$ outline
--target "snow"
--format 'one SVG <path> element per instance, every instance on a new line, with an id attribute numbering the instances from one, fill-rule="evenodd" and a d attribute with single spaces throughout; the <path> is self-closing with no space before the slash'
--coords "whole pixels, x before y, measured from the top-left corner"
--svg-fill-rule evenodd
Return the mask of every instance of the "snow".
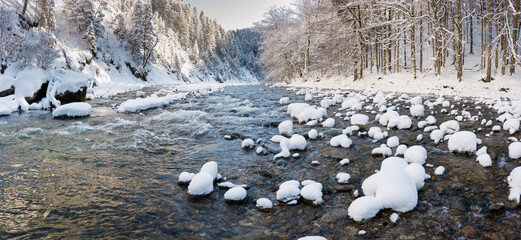
<path id="1" fill-rule="evenodd" d="M 383 204 L 380 200 L 373 196 L 364 196 L 354 200 L 348 207 L 348 214 L 352 219 L 356 221 L 360 221 L 374 217 L 383 208 Z"/>
<path id="2" fill-rule="evenodd" d="M 271 209 L 273 206 L 273 204 L 269 199 L 265 198 L 261 198 L 256 201 L 256 207 L 260 209 Z"/>
<path id="3" fill-rule="evenodd" d="M 209 173 L 205 172 L 198 172 L 192 179 L 188 187 L 188 193 L 192 195 L 198 196 L 210 194 L 213 190 L 213 185 L 214 177 L 212 177 Z"/>
<path id="4" fill-rule="evenodd" d="M 287 203 L 292 201 L 297 200 L 300 198 L 300 194 L 301 192 L 299 188 L 301 183 L 295 180 L 290 180 L 285 182 L 284 182 L 280 185 L 276 195 L 277 200 L 283 202 Z"/>
<path id="5" fill-rule="evenodd" d="M 298 240 L 327 240 L 327 238 L 320 236 L 308 236 L 304 237 L 298 238 Z"/>
<path id="6" fill-rule="evenodd" d="M 396 117 L 390 119 L 387 126 L 390 128 L 407 129 L 411 128 L 412 124 L 412 120 L 407 116 L 403 115 L 402 116 Z"/>
<path id="7" fill-rule="evenodd" d="M 290 101 L 289 97 L 282 97 L 281 99 L 280 97 L 279 104 L 282 105 L 288 105 L 289 103 L 289 99 Z"/>
<path id="8" fill-rule="evenodd" d="M 343 184 L 348 183 L 349 179 L 350 179 L 350 175 L 347 173 L 346 173 L 341 172 L 336 175 L 336 179 L 339 181 L 337 182 Z"/>
<path id="9" fill-rule="evenodd" d="M 5 105 L 0 105 L 0 116 L 10 115 L 14 110 L 13 110 L 7 106 Z"/>
<path id="10" fill-rule="evenodd" d="M 247 194 L 247 192 L 244 188 L 240 187 L 235 187 L 230 189 L 224 194 L 224 196 L 225 200 L 232 201 L 241 201 L 245 199 Z"/>
<path id="11" fill-rule="evenodd" d="M 404 155 L 405 151 L 409 148 L 407 146 L 402 144 L 403 145 L 398 146 L 398 148 L 396 150 L 395 156 L 397 156 Z"/>
<path id="12" fill-rule="evenodd" d="M 384 126 L 387 126 L 390 119 L 392 119 L 400 116 L 398 112 L 394 111 L 389 111 L 385 113 L 379 118 L 379 123 Z"/>
<path id="13" fill-rule="evenodd" d="M 282 135 L 286 135 L 289 136 L 293 134 L 293 122 L 291 120 L 288 120 L 281 122 L 278 126 L 279 133 Z"/>
<path id="14" fill-rule="evenodd" d="M 366 125 L 368 123 L 369 119 L 370 118 L 366 115 L 360 114 L 354 114 L 354 115 L 350 117 L 350 121 L 352 125 Z"/>
<path id="15" fill-rule="evenodd" d="M 301 190 L 301 196 L 305 199 L 309 201 L 312 201 L 314 205 L 318 205 L 322 204 L 324 200 L 322 198 L 323 195 L 322 190 L 322 185 L 323 184 L 314 182 L 304 186 Z"/>
<path id="16" fill-rule="evenodd" d="M 508 148 L 509 154 L 509 158 L 516 159 L 517 159 L 521 158 L 521 142 L 514 142 L 510 144 Z"/>
<path id="17" fill-rule="evenodd" d="M 13 85 L 15 81 L 15 79 L 13 77 L 9 76 L 0 75 L 0 92 L 2 92 L 11 88 Z"/>
<path id="18" fill-rule="evenodd" d="M 515 167 L 507 178 L 508 183 L 510 188 L 510 193 L 508 197 L 509 201 L 516 201 L 517 203 L 521 203 L 520 199 L 521 193 L 521 167 Z"/>
<path id="19" fill-rule="evenodd" d="M 217 179 L 218 175 L 218 166 L 216 162 L 214 161 L 210 161 L 206 163 L 201 167 L 200 172 L 205 172 L 209 174 L 213 179 Z"/>
<path id="20" fill-rule="evenodd" d="M 311 129 L 308 133 L 309 140 L 310 139 L 317 139 L 318 135 L 318 134 L 317 130 L 313 129 Z"/>
<path id="21" fill-rule="evenodd" d="M 322 124 L 323 127 L 328 128 L 333 128 L 335 124 L 335 120 L 333 118 L 329 118 L 325 120 Z"/>
<path id="22" fill-rule="evenodd" d="M 443 175 L 445 171 L 445 167 L 441 166 L 440 166 L 436 168 L 434 173 L 436 174 L 434 175 Z"/>
<path id="23" fill-rule="evenodd" d="M 128 100 L 122 103 L 118 108 L 118 112 L 126 112 L 133 113 L 146 110 L 148 109 L 160 107 L 168 105 L 175 101 L 183 99 L 187 96 L 187 93 L 171 93 L 164 97 L 150 96 L 146 98 L 140 98 Z"/>
<path id="24" fill-rule="evenodd" d="M 305 97 L 305 101 L 312 101 L 314 96 L 312 96 L 314 95 L 310 93 L 306 93 Z"/>
<path id="25" fill-rule="evenodd" d="M 249 187 L 245 184 L 238 185 L 228 181 L 227 182 L 223 182 L 216 184 L 220 187 L 224 188 L 228 188 L 231 189 L 229 188 L 239 187 L 245 188 Z"/>
<path id="26" fill-rule="evenodd" d="M 326 116 L 326 112 L 327 112 L 325 108 L 318 108 L 314 106 L 312 106 L 305 108 L 303 111 L 298 114 L 296 118 L 298 119 L 299 123 L 303 123 L 307 122 L 311 120 L 320 120 L 324 117 Z"/>
<path id="27" fill-rule="evenodd" d="M 256 145 L 255 144 L 253 140 L 248 138 L 249 139 L 244 139 L 242 142 L 241 147 L 244 149 L 254 149 L 252 148 Z"/>
<path id="28" fill-rule="evenodd" d="M 193 178 L 195 175 L 194 173 L 184 172 L 183 172 L 179 175 L 178 179 L 178 183 L 182 184 L 186 184 L 190 183 L 190 182 Z"/>
<path id="29" fill-rule="evenodd" d="M 387 139 L 387 146 L 391 148 L 398 147 L 400 144 L 399 138 L 396 136 L 394 136 Z"/>
<path id="30" fill-rule="evenodd" d="M 340 146 L 344 148 L 348 148 L 351 146 L 352 142 L 352 140 L 347 137 L 347 135 L 342 134 L 337 136 L 336 136 L 331 139 L 329 143 L 330 143 L 330 145 L 334 147 L 338 147 Z"/>
<path id="31" fill-rule="evenodd" d="M 449 139 L 448 144 L 448 148 L 450 152 L 466 153 L 471 154 L 475 151 L 476 151 L 477 145 L 477 139 L 475 134 L 471 132 L 467 131 L 462 131 L 460 132 L 454 133 Z"/>
<path id="32" fill-rule="evenodd" d="M 391 222 L 396 223 L 399 218 L 399 214 L 395 213 L 393 213 L 392 215 L 391 213 L 390 220 Z"/>
<path id="33" fill-rule="evenodd" d="M 459 131 L 460 127 L 458 122 L 454 120 L 450 120 L 441 124 L 439 128 L 441 130 L 447 134 L 451 134 Z"/>
<path id="34" fill-rule="evenodd" d="M 391 169 L 396 168 L 401 169 L 405 169 L 408 165 L 408 164 L 403 158 L 395 157 L 389 157 L 382 161 L 380 170 Z"/>
<path id="35" fill-rule="evenodd" d="M 372 150 L 372 155 L 380 155 L 385 157 L 387 156 L 391 156 L 392 154 L 392 150 L 386 144 L 382 144 L 381 146 Z"/>
<path id="36" fill-rule="evenodd" d="M 503 124 L 503 129 L 504 131 L 508 131 L 511 133 L 509 134 L 514 134 L 515 132 L 519 130 L 520 124 L 520 120 L 518 119 L 508 119 L 510 120 L 506 120 Z"/>
<path id="37" fill-rule="evenodd" d="M 404 158 L 407 162 L 412 163 L 418 163 L 422 166 L 425 162 L 427 158 L 427 152 L 425 148 L 417 145 L 418 146 L 412 146 L 407 149 L 404 153 Z"/>
<path id="38" fill-rule="evenodd" d="M 422 98 L 421 96 L 417 96 L 415 97 L 410 99 L 409 102 L 412 104 L 410 105 L 416 106 L 414 105 L 418 106 L 416 105 L 422 105 L 423 101 L 422 102 Z"/>
<path id="39" fill-rule="evenodd" d="M 430 133 L 430 138 L 436 143 L 434 144 L 438 144 L 443 138 L 445 134 L 445 132 L 441 130 L 437 129 L 438 130 L 435 130 Z"/>
<path id="40" fill-rule="evenodd" d="M 414 181 L 416 185 L 417 190 L 419 190 L 424 187 L 425 174 L 425 170 L 423 166 L 417 163 L 411 163 L 404 169 L 408 174 Z"/>
<path id="41" fill-rule="evenodd" d="M 276 135 L 272 137 L 271 136 L 270 141 L 277 143 L 279 143 L 283 140 L 281 139 L 286 139 L 286 137 L 280 135 Z"/>
<path id="42" fill-rule="evenodd" d="M 411 106 L 410 110 L 411 116 L 416 117 L 423 117 L 424 115 L 424 106 L 422 105 L 413 105 L 415 106 Z"/>
<path id="43" fill-rule="evenodd" d="M 305 110 L 306 108 L 310 107 L 310 105 L 306 103 L 291 103 L 293 104 L 289 104 L 287 108 L 287 113 L 293 118 L 298 119 L 299 114 Z"/>
<path id="44" fill-rule="evenodd" d="M 343 159 L 339 162 L 341 165 L 345 165 L 349 163 L 351 161 L 348 159 Z"/>
<path id="45" fill-rule="evenodd" d="M 485 154 L 478 155 L 477 159 L 475 160 L 484 167 L 488 167 L 492 166 L 492 160 L 490 156 L 490 155 L 485 153 Z"/>
<path id="46" fill-rule="evenodd" d="M 275 155 L 274 158 L 275 159 L 282 157 L 282 158 L 286 158 L 290 157 L 291 153 L 290 152 L 290 143 L 289 139 L 285 138 L 282 138 L 279 144 L 281 149 L 281 152 Z"/>
<path id="47" fill-rule="evenodd" d="M 74 103 L 71 103 L 63 105 L 55 109 L 52 113 L 53 117 L 57 118 L 60 117 L 81 117 L 90 116 L 92 108 L 90 104 L 86 103 L 83 103 L 78 102 Z"/>
<path id="48" fill-rule="evenodd" d="M 290 150 L 305 150 L 305 149 L 307 145 L 306 139 L 302 136 L 297 134 L 294 134 L 289 140 L 290 146 Z"/>

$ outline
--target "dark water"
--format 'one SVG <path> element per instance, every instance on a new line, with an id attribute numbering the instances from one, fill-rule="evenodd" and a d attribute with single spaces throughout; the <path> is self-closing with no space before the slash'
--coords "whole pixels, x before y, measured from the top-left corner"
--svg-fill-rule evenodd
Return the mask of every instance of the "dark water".
<path id="1" fill-rule="evenodd" d="M 90 102 L 93 106 L 93 116 L 84 119 L 54 120 L 48 112 L 29 112 L 0 118 L 0 239 L 85 239 L 89 238 L 126 239 L 292 239 L 308 235 L 320 235 L 333 239 L 380 237 L 389 239 L 402 238 L 516 238 L 521 228 L 521 210 L 507 200 L 508 192 L 507 175 L 520 162 L 506 158 L 509 134 L 497 133 L 490 138 L 484 136 L 490 129 L 477 133 L 494 157 L 493 168 L 482 168 L 473 157 L 448 153 L 446 143 L 434 146 L 425 133 L 423 144 L 429 151 L 427 163 L 448 168 L 443 176 L 434 176 L 434 168 L 425 168 L 433 176 L 419 193 L 419 203 L 415 210 L 401 214 L 397 223 L 391 223 L 389 217 L 393 211 L 385 210 L 372 219 L 357 224 L 347 216 L 347 207 L 355 199 L 351 190 L 360 189 L 361 182 L 379 168 L 382 158 L 372 157 L 370 151 L 381 144 L 362 137 L 352 137 L 355 145 L 348 149 L 328 147 L 329 138 L 339 134 L 348 124 L 339 120 L 333 129 L 315 128 L 326 135 L 326 140 L 308 141 L 308 149 L 297 159 L 273 160 L 273 155 L 262 156 L 240 148 L 242 137 L 266 140 L 278 133 L 276 124 L 287 119 L 286 106 L 279 106 L 280 97 L 290 96 L 292 102 L 304 99 L 293 92 L 256 85 L 225 88 L 224 92 L 200 98 L 191 97 L 167 107 L 131 114 L 118 113 L 111 106 L 129 98 L 136 98 L 134 93 L 123 94 L 109 100 L 98 99 Z M 219 163 L 219 173 L 235 184 L 249 184 L 248 197 L 243 204 L 227 204 L 222 196 L 226 190 L 217 188 L 210 196 L 199 199 L 188 198 L 185 187 L 176 184 L 178 175 L 181 171 L 196 172 L 207 160 Z M 301 202 L 293 207 L 276 203 L 275 193 L 280 183 L 292 179 L 301 181 L 310 179 L 324 184 L 324 205 L 314 206 Z M 421 130 L 390 130 L 389 136 L 399 136 L 402 143 L 412 146 Z M 260 212 L 255 209 L 254 199 L 266 196 L 276 204 L 272 212 Z M 345 171 L 353 176 L 348 185 L 335 184 L 335 174 Z M 477 129 L 479 122 L 460 122 L 462 130 Z M 456 108 L 477 112 L 472 104 L 462 101 Z M 295 125 L 295 132 L 305 135 L 312 127 Z M 502 202 L 506 207 L 494 212 L 489 206 Z M 455 117 L 436 115 L 439 124 Z M 341 166 L 337 162 L 346 157 L 352 161 L 349 165 Z M 489 119 L 495 116 L 484 105 L 482 110 Z M 338 108 L 332 107 L 327 111 L 331 117 Z M 224 140 L 223 135 L 238 136 L 232 140 Z M 321 162 L 319 166 L 310 165 L 313 160 Z M 366 235 L 358 235 L 359 230 L 367 231 Z M 145 89 L 149 94 L 158 89 Z M 408 114 L 408 109 L 402 109 L 401 114 Z M 375 114 L 366 113 L 373 119 Z"/>

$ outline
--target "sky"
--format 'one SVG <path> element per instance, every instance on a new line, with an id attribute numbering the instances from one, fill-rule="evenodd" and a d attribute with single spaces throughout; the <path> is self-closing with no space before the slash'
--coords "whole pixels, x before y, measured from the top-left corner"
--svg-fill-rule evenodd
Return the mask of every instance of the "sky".
<path id="1" fill-rule="evenodd" d="M 263 14 L 268 10 L 270 6 L 288 6 L 295 0 L 185 0 L 193 6 L 196 6 L 199 11 L 203 10 L 206 16 L 216 20 L 220 24 L 227 30 L 232 30 L 251 27 L 253 23 L 262 20 Z"/>

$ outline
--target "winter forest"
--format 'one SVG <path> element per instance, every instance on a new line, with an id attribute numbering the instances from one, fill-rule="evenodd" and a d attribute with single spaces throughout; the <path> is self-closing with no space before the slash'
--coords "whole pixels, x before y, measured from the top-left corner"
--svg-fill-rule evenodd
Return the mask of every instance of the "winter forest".
<path id="1" fill-rule="evenodd" d="M 0 239 L 287 239 L 310 240 L 345 239 L 518 239 L 521 225 L 521 0 L 0 0 Z"/>

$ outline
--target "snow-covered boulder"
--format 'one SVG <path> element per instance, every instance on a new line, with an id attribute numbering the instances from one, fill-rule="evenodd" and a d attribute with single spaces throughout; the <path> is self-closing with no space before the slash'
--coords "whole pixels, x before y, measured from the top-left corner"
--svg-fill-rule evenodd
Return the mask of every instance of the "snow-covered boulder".
<path id="1" fill-rule="evenodd" d="M 191 195 L 197 196 L 201 196 L 210 194 L 213 190 L 213 186 L 214 178 L 209 173 L 205 172 L 200 172 L 194 176 L 191 181 L 188 187 L 188 193 Z"/>
<path id="2" fill-rule="evenodd" d="M 307 122 L 311 120 L 320 120 L 324 117 L 326 116 L 327 110 L 324 108 L 318 108 L 314 106 L 312 106 L 305 108 L 303 111 L 298 114 L 297 118 L 299 123 L 303 123 Z"/>
<path id="3" fill-rule="evenodd" d="M 437 144 L 444 138 L 445 132 L 441 130 L 438 129 L 433 131 L 430 134 L 430 136 L 431 140 L 432 140 Z"/>
<path id="4" fill-rule="evenodd" d="M 406 145 L 402 144 L 403 145 L 399 145 L 396 150 L 395 156 L 400 156 L 404 155 L 405 151 L 409 148 Z"/>
<path id="5" fill-rule="evenodd" d="M 321 183 L 314 182 L 312 183 L 306 184 L 301 190 L 301 196 L 306 200 L 310 201 L 315 205 L 319 205 L 324 202 L 323 201 L 322 196 L 323 196 L 322 189 L 323 187 Z"/>
<path id="6" fill-rule="evenodd" d="M 416 185 L 417 190 L 420 190 L 424 185 L 425 176 L 426 176 L 424 167 L 421 165 L 417 163 L 411 163 L 404 169 L 414 181 Z"/>
<path id="7" fill-rule="evenodd" d="M 276 195 L 277 200 L 285 203 L 290 202 L 294 200 L 298 200 L 300 198 L 300 194 L 301 192 L 299 188 L 301 183 L 295 180 L 290 180 L 288 181 L 284 182 L 280 185 Z"/>
<path id="8" fill-rule="evenodd" d="M 245 199 L 247 195 L 247 191 L 242 187 L 234 187 L 225 192 L 224 196 L 225 200 L 230 201 L 241 201 Z"/>
<path id="9" fill-rule="evenodd" d="M 445 167 L 441 166 L 440 166 L 436 168 L 434 173 L 436 174 L 434 175 L 443 175 L 445 171 Z"/>
<path id="10" fill-rule="evenodd" d="M 282 135 L 284 135 L 289 136 L 293 134 L 293 122 L 291 120 L 288 120 L 281 122 L 278 126 L 279 133 Z"/>
<path id="11" fill-rule="evenodd" d="M 492 160 L 489 154 L 485 153 L 486 154 L 482 154 L 478 155 L 477 159 L 475 160 L 481 165 L 484 167 L 488 167 L 492 166 Z"/>
<path id="12" fill-rule="evenodd" d="M 331 118 L 329 118 L 325 120 L 322 124 L 323 127 L 328 128 L 333 128 L 335 124 L 335 119 Z"/>
<path id="13" fill-rule="evenodd" d="M 510 189 L 510 193 L 508 199 L 512 201 L 516 201 L 517 203 L 521 203 L 520 199 L 521 193 L 521 167 L 515 167 L 507 178 L 507 180 L 509 184 Z"/>
<path id="14" fill-rule="evenodd" d="M 421 165 L 423 165 L 425 162 L 427 158 L 427 152 L 425 148 L 421 146 L 410 146 L 404 153 L 404 158 L 407 162 L 412 163 L 417 163 Z"/>
<path id="15" fill-rule="evenodd" d="M 290 152 L 290 140 L 286 138 L 282 138 L 279 143 L 281 150 L 281 152 L 275 155 L 274 158 L 275 159 L 282 157 L 282 158 L 286 158 L 290 157 L 291 153 Z"/>
<path id="16" fill-rule="evenodd" d="M 265 198 L 261 198 L 256 201 L 256 207 L 261 210 L 265 210 L 270 209 L 273 207 L 273 204 L 269 199 Z"/>
<path id="17" fill-rule="evenodd" d="M 462 132 L 457 132 L 450 136 L 448 143 L 448 148 L 450 152 L 465 153 L 472 154 L 477 148 L 477 139 L 475 134 L 471 132 L 467 131 L 460 131 Z"/>
<path id="18" fill-rule="evenodd" d="M 422 105 L 414 105 L 412 106 L 411 106 L 410 110 L 411 116 L 416 117 L 423 117 L 424 115 L 424 106 Z"/>
<path id="19" fill-rule="evenodd" d="M 508 148 L 509 152 L 509 157 L 513 159 L 517 159 L 521 158 L 521 142 L 514 142 L 510 144 Z"/>
<path id="20" fill-rule="evenodd" d="M 352 125 L 366 125 L 368 123 L 369 119 L 370 118 L 366 115 L 360 114 L 354 114 L 354 115 L 350 117 L 350 121 Z"/>
<path id="21" fill-rule="evenodd" d="M 510 134 L 513 134 L 519 130 L 520 124 L 520 120 L 518 119 L 508 119 L 510 120 L 506 120 L 503 124 L 503 130 L 505 131 L 509 131 Z"/>
<path id="22" fill-rule="evenodd" d="M 310 105 L 306 103 L 291 103 L 293 104 L 289 104 L 287 108 L 287 113 L 290 114 L 291 117 L 295 119 L 298 119 L 299 114 L 305 110 L 306 108 L 310 107 Z"/>
<path id="23" fill-rule="evenodd" d="M 450 120 L 445 122 L 440 125 L 439 129 L 443 131 L 447 134 L 451 134 L 455 132 L 458 132 L 460 129 L 459 123 L 455 120 Z"/>
<path id="24" fill-rule="evenodd" d="M 214 161 L 210 161 L 206 163 L 201 167 L 200 172 L 205 172 L 209 174 L 213 179 L 217 179 L 218 175 L 218 164 Z"/>
<path id="25" fill-rule="evenodd" d="M 373 196 L 364 196 L 354 200 L 348 207 L 348 214 L 352 219 L 356 221 L 360 221 L 374 217 L 383 207 L 383 203 L 377 198 Z"/>
<path id="26" fill-rule="evenodd" d="M 190 183 L 192 179 L 195 175 L 194 173 L 184 172 L 183 172 L 179 175 L 178 179 L 178 183 L 182 185 L 186 185 Z"/>
<path id="27" fill-rule="evenodd" d="M 289 140 L 290 144 L 290 150 L 305 150 L 307 143 L 306 139 L 302 136 L 298 134 L 294 134 Z"/>
<path id="28" fill-rule="evenodd" d="M 244 139 L 241 144 L 241 147 L 244 149 L 253 149 L 255 145 L 254 141 L 253 140 L 248 138 L 249 139 Z"/>
<path id="29" fill-rule="evenodd" d="M 289 103 L 289 99 L 290 101 L 289 97 L 282 97 L 281 99 L 280 97 L 279 104 L 282 105 L 288 105 Z"/>
<path id="30" fill-rule="evenodd" d="M 92 108 L 90 104 L 86 103 L 76 102 L 78 103 L 71 103 L 63 105 L 55 109 L 52 113 L 53 117 L 57 118 L 61 118 L 72 117 L 70 118 L 81 117 L 90 116 Z"/>
<path id="31" fill-rule="evenodd" d="M 411 128 L 412 124 L 412 120 L 407 116 L 403 115 L 402 116 L 396 117 L 390 119 L 387 125 L 390 128 L 407 129 Z"/>
<path id="32" fill-rule="evenodd" d="M 396 136 L 394 136 L 387 139 L 387 146 L 391 148 L 398 147 L 400 144 L 399 138 Z"/>
<path id="33" fill-rule="evenodd" d="M 396 118 L 400 116 L 398 112 L 394 111 L 389 111 L 385 113 L 379 118 L 379 123 L 384 126 L 387 126 L 390 119 Z"/>
<path id="34" fill-rule="evenodd" d="M 310 140 L 311 139 L 313 140 L 318 138 L 318 131 L 314 129 L 312 129 L 308 132 L 308 136 Z"/>
<path id="35" fill-rule="evenodd" d="M 344 184 L 349 182 L 350 176 L 348 173 L 345 173 L 341 172 L 336 175 L 336 180 L 337 178 L 338 183 Z"/>
<path id="36" fill-rule="evenodd" d="M 407 160 L 406 162 L 403 158 L 395 157 L 389 157 L 382 161 L 380 170 L 391 169 L 396 168 L 401 169 L 405 169 L 408 165 Z"/>
<path id="37" fill-rule="evenodd" d="M 330 141 L 330 145 L 334 147 L 338 147 L 340 146 L 344 148 L 348 148 L 351 146 L 352 142 L 352 140 L 347 137 L 347 135 L 342 134 L 337 136 L 336 136 L 331 139 Z"/>
<path id="38" fill-rule="evenodd" d="M 421 96 L 417 96 L 413 98 L 412 98 L 409 100 L 411 104 L 411 105 L 415 106 L 413 105 L 422 105 L 422 98 Z"/>
<path id="39" fill-rule="evenodd" d="M 381 144 L 381 146 L 372 150 L 372 155 L 375 156 L 381 156 L 385 157 L 393 155 L 392 154 L 392 150 L 385 144 Z"/>

